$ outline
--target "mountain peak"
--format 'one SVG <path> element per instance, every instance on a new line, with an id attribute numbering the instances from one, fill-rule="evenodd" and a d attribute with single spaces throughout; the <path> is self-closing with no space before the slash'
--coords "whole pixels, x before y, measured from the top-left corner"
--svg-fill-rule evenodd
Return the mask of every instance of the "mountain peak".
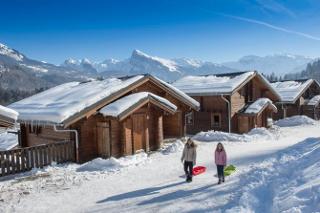
<path id="1" fill-rule="evenodd" d="M 5 45 L 0 43 L 0 55 L 3 55 L 8 57 L 17 61 L 23 61 L 24 57 L 24 56 L 17 51 L 13 49 L 12 49 Z"/>
<path id="2" fill-rule="evenodd" d="M 158 66 L 161 66 L 167 68 L 169 71 L 174 72 L 178 71 L 177 67 L 177 63 L 175 61 L 168 59 L 161 58 L 156 56 L 150 56 L 146 54 L 139 50 L 134 50 L 130 59 L 132 63 L 136 63 L 134 62 L 139 61 L 145 63 L 149 62 Z"/>
<path id="3" fill-rule="evenodd" d="M 87 58 L 85 58 L 81 60 L 81 64 L 86 64 L 91 65 L 92 64 L 90 60 Z"/>
<path id="4" fill-rule="evenodd" d="M 74 65 L 78 64 L 78 60 L 70 58 L 66 60 L 65 59 L 64 64 L 70 65 Z"/>

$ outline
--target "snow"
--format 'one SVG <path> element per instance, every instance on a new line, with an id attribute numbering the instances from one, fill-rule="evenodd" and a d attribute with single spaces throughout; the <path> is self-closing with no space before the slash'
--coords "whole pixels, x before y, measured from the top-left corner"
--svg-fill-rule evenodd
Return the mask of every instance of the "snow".
<path id="1" fill-rule="evenodd" d="M 316 121 L 308 117 L 303 115 L 301 116 L 297 115 L 299 116 L 286 117 L 288 118 L 281 119 L 275 122 L 275 125 L 282 127 L 298 126 L 303 125 L 315 125 Z"/>
<path id="2" fill-rule="evenodd" d="M 156 77 L 154 77 L 154 78 L 166 87 L 173 91 L 184 99 L 188 100 L 192 105 L 198 108 L 200 107 L 200 103 L 196 101 L 196 100 L 192 98 L 184 92 L 178 88 L 160 79 Z"/>
<path id="3" fill-rule="evenodd" d="M 281 96 L 281 102 L 295 102 L 295 101 L 301 94 L 313 81 L 314 80 L 310 79 L 304 82 L 292 81 L 275 82 L 271 84 Z"/>
<path id="4" fill-rule="evenodd" d="M 136 104 L 142 101 L 149 99 L 154 99 L 159 102 L 163 105 L 169 108 L 174 111 L 176 111 L 177 107 L 172 103 L 166 99 L 149 92 L 142 92 L 138 93 L 135 93 L 124 97 L 106 106 L 99 110 L 99 112 L 105 116 L 109 116 L 116 117 L 123 113 L 131 107 Z"/>
<path id="5" fill-rule="evenodd" d="M 245 72 L 245 73 L 238 75 L 234 77 L 229 77 L 227 76 L 221 77 L 213 75 L 201 76 L 187 76 L 180 79 L 174 82 L 172 85 L 186 93 L 190 95 L 195 94 L 228 94 L 230 93 L 239 86 L 247 79 L 255 73 L 253 72 Z"/>
<path id="6" fill-rule="evenodd" d="M 177 140 L 174 142 L 169 144 L 165 144 L 164 146 L 161 150 L 163 154 L 168 154 L 180 152 L 183 150 L 185 143 L 184 144 L 181 140 Z"/>
<path id="7" fill-rule="evenodd" d="M 245 113 L 250 113 L 248 114 L 254 113 L 252 114 L 257 114 L 267 106 L 268 106 L 268 105 L 272 107 L 274 111 L 277 111 L 277 107 L 273 104 L 271 100 L 267 98 L 260 98 L 255 101 L 255 102 L 250 105 L 249 106 L 245 111 Z"/>
<path id="8" fill-rule="evenodd" d="M 148 59 L 152 61 L 157 62 L 163 66 L 168 68 L 169 71 L 174 72 L 180 72 L 177 69 L 177 63 L 171 60 L 162 58 L 155 56 L 150 56 L 146 54 L 139 50 L 134 50 L 133 52 L 133 56 L 134 55 Z"/>
<path id="9" fill-rule="evenodd" d="M 314 106 L 318 105 L 320 101 L 320 95 L 317 95 L 315 96 L 308 101 L 307 104 L 307 105 Z"/>
<path id="10" fill-rule="evenodd" d="M 82 83 L 76 82 L 72 82 L 60 85 L 30 97 L 14 103 L 8 106 L 19 112 L 18 120 L 23 121 L 31 121 L 34 123 L 61 123 L 70 117 L 90 106 L 108 97 L 122 89 L 126 88 L 144 78 L 144 75 L 136 75 L 138 76 L 131 77 L 125 80 L 114 78 L 109 78 L 101 81 L 95 80 Z M 161 80 L 154 77 L 155 80 L 175 93 L 183 99 L 191 104 L 195 107 L 199 107 L 199 103 L 176 88 Z M 167 104 L 171 105 L 164 100 L 157 98 Z"/>
<path id="11" fill-rule="evenodd" d="M 263 161 L 260 165 L 256 165 L 250 168 L 251 171 L 238 177 L 243 180 L 244 187 L 240 190 L 241 194 L 238 202 L 233 205 L 227 212 L 258 212 L 318 212 L 320 208 L 320 197 L 318 196 L 320 191 L 320 162 L 320 140 L 316 138 L 307 138 L 299 143 L 275 155 L 268 159 Z"/>
<path id="12" fill-rule="evenodd" d="M 102 160 L 102 165 L 98 164 L 97 169 L 82 171 L 76 170 L 84 165 L 73 164 L 55 165 L 41 169 L 1 179 L 0 184 L 0 212 L 123 212 L 246 212 L 317 212 L 320 208 L 320 162 L 320 134 L 319 129 L 320 123 L 316 121 L 315 125 L 307 125 L 288 127 L 280 127 L 276 130 L 254 129 L 255 140 L 243 142 L 222 141 L 228 155 L 228 163 L 237 166 L 237 171 L 226 179 L 225 183 L 217 186 L 216 171 L 213 154 L 218 141 L 197 141 L 197 164 L 208 167 L 205 173 L 195 177 L 192 183 L 185 183 L 182 164 L 180 162 L 182 141 L 173 143 L 180 148 L 172 152 L 165 153 L 161 151 L 150 154 L 147 158 L 138 163 L 129 163 L 129 166 L 119 167 L 117 163 L 111 163 L 110 167 L 104 166 L 109 160 Z M 273 135 L 272 139 L 258 139 L 267 131 Z M 109 169 L 116 164 L 115 170 Z M 174 145 L 166 144 L 167 148 Z"/>
<path id="13" fill-rule="evenodd" d="M 148 161 L 148 156 L 146 153 L 142 152 L 141 153 L 130 156 L 123 157 L 118 159 L 112 157 L 108 159 L 97 158 L 82 165 L 77 168 L 76 171 L 81 172 L 113 172 L 121 170 L 122 168 L 134 166 L 144 163 Z"/>
<path id="14" fill-rule="evenodd" d="M 6 117 L 10 118 L 16 121 L 18 116 L 18 112 L 14 110 L 7 107 L 5 107 L 1 105 L 0 106 L 0 115 Z"/>
<path id="15" fill-rule="evenodd" d="M 33 70 L 33 71 L 43 73 L 47 73 L 48 71 L 48 69 L 41 67 L 37 66 L 33 66 L 24 64 L 20 64 L 20 65 Z"/>
<path id="16" fill-rule="evenodd" d="M 92 64 L 90 60 L 87 58 L 85 58 L 81 60 L 81 64 L 87 64 L 91 65 Z"/>
<path id="17" fill-rule="evenodd" d="M 19 61 L 23 61 L 24 58 L 23 55 L 22 55 L 16 51 L 10 48 L 5 45 L 0 43 L 0 55 L 4 55 L 10 57 L 15 60 Z"/>
<path id="18" fill-rule="evenodd" d="M 281 54 L 275 54 L 263 56 L 259 56 L 253 55 L 244 56 L 237 61 L 226 62 L 222 64 L 224 65 L 238 70 L 258 70 L 263 73 L 269 75 L 273 73 L 277 74 L 278 76 L 282 76 L 288 73 L 295 73 L 300 71 L 306 69 L 308 63 L 312 62 L 313 60 L 312 58 L 303 56 L 287 54 Z"/>
<path id="19" fill-rule="evenodd" d="M 139 75 L 126 80 L 122 80 L 114 78 L 107 79 L 102 81 L 91 81 L 86 83 L 72 82 L 60 85 L 35 95 L 12 104 L 9 106 L 19 112 L 18 120 L 25 121 L 43 122 L 54 123 L 60 123 L 71 116 L 97 102 L 106 98 L 111 95 L 143 78 L 143 76 Z"/>
<path id="20" fill-rule="evenodd" d="M 278 135 L 278 131 L 277 128 L 272 129 L 260 128 L 254 128 L 256 129 L 252 129 L 249 133 L 245 134 L 228 133 L 219 131 L 215 131 L 213 130 L 205 132 L 201 132 L 192 137 L 194 138 L 192 139 L 204 142 L 219 142 L 223 141 L 234 142 L 251 142 L 265 140 L 272 140 L 277 139 Z"/>
<path id="21" fill-rule="evenodd" d="M 9 150 L 17 146 L 18 144 L 18 135 L 16 134 L 5 132 L 4 132 L 0 134 L 0 151 Z"/>

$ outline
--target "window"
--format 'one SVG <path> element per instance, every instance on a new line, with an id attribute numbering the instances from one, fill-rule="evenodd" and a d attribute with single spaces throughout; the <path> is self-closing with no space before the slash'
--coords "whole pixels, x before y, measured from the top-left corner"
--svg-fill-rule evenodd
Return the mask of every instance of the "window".
<path id="1" fill-rule="evenodd" d="M 186 125 L 194 125 L 194 117 L 193 112 L 191 112 L 185 115 L 185 119 Z"/>
<path id="2" fill-rule="evenodd" d="M 41 133 L 41 127 L 37 125 L 29 125 L 29 133 L 33 134 L 37 134 L 37 135 Z"/>
<path id="3" fill-rule="evenodd" d="M 214 128 L 220 128 L 221 126 L 221 114 L 219 113 L 213 113 L 211 117 L 211 127 Z"/>

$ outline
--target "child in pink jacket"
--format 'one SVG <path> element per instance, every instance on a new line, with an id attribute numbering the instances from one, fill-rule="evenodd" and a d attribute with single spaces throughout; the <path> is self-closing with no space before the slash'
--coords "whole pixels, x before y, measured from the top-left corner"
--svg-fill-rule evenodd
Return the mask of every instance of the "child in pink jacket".
<path id="1" fill-rule="evenodd" d="M 225 181 L 224 172 L 224 167 L 226 166 L 227 162 L 227 156 L 224 148 L 222 144 L 223 143 L 218 143 L 215 152 L 215 163 L 217 167 L 218 178 L 219 178 L 218 184 L 221 184 L 221 180 L 223 182 Z"/>

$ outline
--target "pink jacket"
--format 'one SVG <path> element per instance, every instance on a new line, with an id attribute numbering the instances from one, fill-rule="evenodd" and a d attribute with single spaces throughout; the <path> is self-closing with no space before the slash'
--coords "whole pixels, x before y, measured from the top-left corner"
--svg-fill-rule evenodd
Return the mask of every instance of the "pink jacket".
<path id="1" fill-rule="evenodd" d="M 224 165 L 224 167 L 227 163 L 227 156 L 225 151 L 219 151 L 221 152 L 215 151 L 215 164 L 218 165 Z"/>

